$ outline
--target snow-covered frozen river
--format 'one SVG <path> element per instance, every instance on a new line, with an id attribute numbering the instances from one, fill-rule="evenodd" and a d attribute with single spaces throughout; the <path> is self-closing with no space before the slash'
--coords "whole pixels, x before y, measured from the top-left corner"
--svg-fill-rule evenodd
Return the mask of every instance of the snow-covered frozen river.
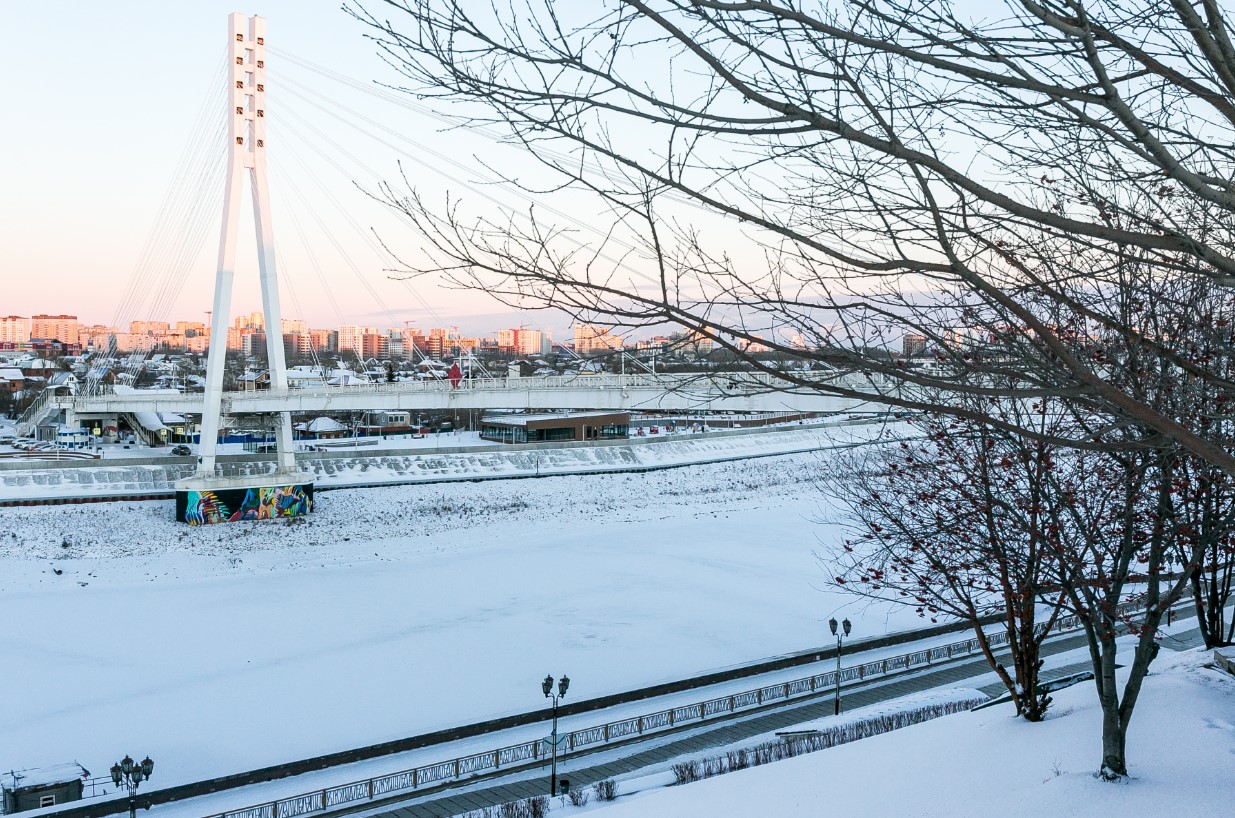
<path id="1" fill-rule="evenodd" d="M 572 701 L 827 643 L 826 620 L 841 610 L 855 622 L 855 638 L 915 626 L 921 622 L 908 610 L 864 610 L 821 588 L 824 573 L 814 554 L 829 549 L 841 532 L 823 523 L 818 480 L 827 478 L 821 455 L 809 454 L 698 466 L 656 473 L 363 489 L 322 493 L 315 514 L 300 523 L 247 523 L 191 528 L 172 522 L 167 502 L 0 509 L 0 650 L 7 659 L 0 678 L 0 764 L 5 770 L 75 760 L 98 772 L 125 753 L 150 754 L 159 761 L 159 787 L 540 707 L 539 681 L 547 673 L 570 675 Z"/>

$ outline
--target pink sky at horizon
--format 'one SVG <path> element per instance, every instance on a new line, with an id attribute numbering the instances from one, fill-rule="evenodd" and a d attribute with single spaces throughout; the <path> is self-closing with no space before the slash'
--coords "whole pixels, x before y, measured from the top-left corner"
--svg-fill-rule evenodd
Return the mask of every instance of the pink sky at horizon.
<path id="1" fill-rule="evenodd" d="M 211 88 L 211 69 L 222 60 L 229 12 L 260 13 L 268 19 L 268 44 L 363 81 L 398 79 L 375 55 L 362 26 L 329 1 L 267 0 L 247 11 L 222 0 L 167 4 L 120 0 L 111 3 L 21 4 L 5 9 L 12 31 L 22 31 L 0 54 L 6 76 L 26 78 L 5 88 L 6 110 L 20 112 L 21 127 L 0 128 L 0 149 L 15 160 L 6 166 L 0 217 L 0 314 L 76 314 L 83 323 L 126 326 L 130 320 L 202 321 L 211 305 L 222 199 L 212 203 L 201 186 L 206 235 L 178 297 L 157 309 L 133 309 L 126 297 L 182 152 L 191 141 L 194 116 Z M 311 109 L 282 76 L 337 99 L 339 90 L 275 57 L 271 61 L 271 134 L 280 134 L 271 148 L 272 203 L 284 315 L 326 328 L 346 323 L 376 326 L 458 326 L 464 335 L 490 335 L 521 323 L 565 337 L 570 318 L 560 313 L 513 311 L 483 293 L 456 291 L 419 278 L 411 285 L 391 280 L 389 258 L 379 258 L 333 208 L 332 199 L 365 231 L 374 231 L 406 260 L 421 257 L 417 239 L 383 207 L 355 188 L 396 177 L 408 157 L 379 142 L 368 142 L 328 116 L 309 122 Z M 342 102 L 428 147 L 472 166 L 478 153 L 503 150 L 480 137 L 467 138 L 396 106 L 384 107 L 354 93 Z M 231 314 L 260 310 L 254 234 L 249 213 L 243 213 Z M 454 181 L 433 174 L 432 164 L 413 166 L 413 183 L 433 198 L 458 189 Z M 163 285 L 162 278 L 140 280 L 139 294 Z M 320 128 L 316 149 L 297 140 Z M 325 242 L 317 218 L 339 231 Z"/>

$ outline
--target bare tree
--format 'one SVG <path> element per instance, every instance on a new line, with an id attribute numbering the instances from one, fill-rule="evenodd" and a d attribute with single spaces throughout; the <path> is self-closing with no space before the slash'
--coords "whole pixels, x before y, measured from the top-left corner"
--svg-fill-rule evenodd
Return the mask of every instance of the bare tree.
<path id="1" fill-rule="evenodd" d="M 568 193 L 594 196 L 611 223 L 570 226 L 565 218 L 474 213 L 455 200 L 436 207 L 411 190 L 387 187 L 382 194 L 426 235 L 435 261 L 414 265 L 521 305 L 550 306 L 624 327 L 677 323 L 738 354 L 751 342 L 791 355 L 790 332 L 865 380 L 796 375 L 764 366 L 787 389 L 821 390 L 935 411 L 956 395 L 1063 396 L 1120 421 L 1148 428 L 1209 462 L 1235 471 L 1235 456 L 1111 383 L 1101 362 L 1078 356 L 1034 301 L 1136 340 L 1136 333 L 1094 299 L 1074 300 L 1077 283 L 1111 283 L 1121 259 L 1132 256 L 1164 273 L 1227 280 L 1235 270 L 1231 236 L 1235 56 L 1229 25 L 1216 1 L 1005 0 L 1003 16 L 971 21 L 946 3 L 840 2 L 820 8 L 755 0 L 610 0 L 602 5 L 523 0 L 484 8 L 456 0 L 389 0 L 375 4 L 394 19 L 352 4 L 391 65 L 410 81 L 409 92 L 450 100 L 471 125 L 499 125 L 506 136 L 528 147 Z M 1016 362 L 1020 377 L 996 389 L 985 379 L 1011 367 L 972 353 L 994 332 L 1032 358 Z M 906 331 L 931 339 L 942 360 L 930 369 L 905 367 L 885 354 Z M 1198 378 L 1221 380 L 1209 367 L 1182 354 L 1174 362 Z M 548 192 L 512 176 L 509 180 L 548 199 Z"/>
<path id="2" fill-rule="evenodd" d="M 1196 608 L 1198 627 L 1206 647 L 1210 648 L 1231 644 L 1235 638 L 1235 619 L 1227 622 L 1226 611 L 1235 589 L 1235 483 L 1230 474 L 1209 464 L 1187 458 L 1178 466 L 1173 496 L 1174 514 L 1181 528 L 1174 560 L 1190 572 L 1191 590 Z M 1199 556 L 1199 562 L 1188 562 Z"/>
<path id="3" fill-rule="evenodd" d="M 1083 627 L 1094 672 L 1095 685 L 1103 715 L 1101 778 L 1114 781 L 1127 775 L 1126 735 L 1147 671 L 1159 648 L 1156 635 L 1168 609 L 1188 592 L 1185 574 L 1171 574 L 1170 556 L 1177 532 L 1169 516 L 1172 457 L 1158 452 L 1102 453 L 1070 450 L 1070 467 L 1057 472 L 1051 492 L 1056 501 L 1049 506 L 1051 525 L 1059 531 L 1060 551 L 1053 562 L 1068 608 L 1078 616 Z M 1116 677 L 1119 637 L 1129 632 L 1136 638 L 1122 687 Z M 1135 606 L 1129 611 L 1122 607 L 1131 601 Z"/>
<path id="4" fill-rule="evenodd" d="M 1058 465 L 1053 447 L 983 426 L 936 417 L 914 421 L 910 426 L 923 434 L 918 440 L 839 454 L 826 484 L 848 513 L 842 519 L 853 531 L 842 552 L 819 555 L 837 585 L 855 595 L 907 605 L 936 622 L 940 616 L 965 622 L 972 628 L 985 659 L 1007 689 L 1018 714 L 1031 722 L 1043 719 L 1051 699 L 1038 691 L 1041 647 L 1063 606 L 1051 561 L 1061 550 L 1057 529 L 1047 524 L 1050 483 L 1044 475 Z M 992 622 L 1005 635 L 1010 655 L 1011 673 L 997 656 L 986 629 Z M 1039 404 L 1039 422 L 1046 422 Z"/>
<path id="5" fill-rule="evenodd" d="M 1102 775 L 1125 776 L 1124 735 L 1154 651 L 1157 625 L 1192 580 L 1168 578 L 1172 564 L 1201 565 L 1197 543 L 1183 545 L 1172 491 L 1186 455 L 1235 475 L 1235 455 L 1199 421 L 1207 412 L 1196 394 L 1231 395 L 1230 338 L 1205 353 L 1182 339 L 1189 281 L 1228 285 L 1235 277 L 1235 53 L 1229 21 L 1216 0 L 1004 0 L 1002 15 L 973 20 L 944 2 L 845 0 L 810 8 L 795 0 L 607 0 L 601 4 L 527 0 L 484 6 L 458 0 L 372 0 L 390 18 L 350 5 L 412 93 L 442 98 L 473 127 L 494 127 L 529 151 L 552 178 L 506 176 L 547 204 L 526 214 L 473 211 L 459 201 L 428 203 L 409 185 L 388 185 L 378 194 L 426 237 L 429 260 L 407 266 L 518 304 L 548 307 L 627 328 L 675 324 L 710 339 L 790 390 L 815 390 L 937 412 L 1068 452 L 1069 469 L 1038 472 L 1051 489 L 1055 583 L 1086 627 L 1104 719 Z M 771 366 L 744 352 L 754 343 L 834 368 L 806 373 Z M 936 352 L 932 366 L 915 367 L 888 353 L 906 332 L 924 336 Z M 1115 685 L 1115 659 L 1120 626 L 1138 635 L 1125 686 Z M 1059 422 L 1044 425 L 1006 409 L 1038 402 L 1057 407 Z M 1134 614 L 1118 614 L 1129 597 L 1140 602 Z M 580 196 L 597 205 L 581 218 Z M 550 211 L 557 195 L 571 205 Z M 1172 309 L 1152 308 L 1160 295 Z"/>

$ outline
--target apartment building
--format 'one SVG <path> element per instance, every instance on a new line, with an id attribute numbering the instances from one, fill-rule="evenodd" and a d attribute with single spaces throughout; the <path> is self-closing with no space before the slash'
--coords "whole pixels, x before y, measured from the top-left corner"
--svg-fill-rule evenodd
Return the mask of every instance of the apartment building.
<path id="1" fill-rule="evenodd" d="M 53 339 L 58 340 L 65 344 L 79 344 L 79 338 L 80 324 L 76 315 L 57 315 L 44 314 L 31 316 L 30 321 L 30 338 L 39 339 Z"/>
<path id="2" fill-rule="evenodd" d="M 575 323 L 574 328 L 574 349 L 577 354 L 585 354 L 603 352 L 619 349 L 623 346 L 623 340 L 619 337 L 611 334 L 611 328 L 585 323 Z"/>
<path id="3" fill-rule="evenodd" d="M 29 342 L 31 335 L 31 323 L 28 317 L 11 315 L 0 317 L 0 343 L 15 346 L 20 346 Z"/>

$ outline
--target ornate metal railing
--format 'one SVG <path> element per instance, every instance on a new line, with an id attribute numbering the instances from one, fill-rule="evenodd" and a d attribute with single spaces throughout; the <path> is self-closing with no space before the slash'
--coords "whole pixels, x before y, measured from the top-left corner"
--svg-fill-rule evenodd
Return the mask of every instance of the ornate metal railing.
<path id="1" fill-rule="evenodd" d="M 399 792 L 416 792 L 502 770 L 537 766 L 550 750 L 549 739 L 540 739 L 278 800 L 238 810 L 215 814 L 208 818 L 287 818 L 372 800 Z M 559 738 L 560 746 L 569 752 L 669 730 L 684 725 L 700 724 L 735 713 L 757 709 L 774 702 L 808 697 L 835 688 L 837 671 L 830 671 L 712 699 L 569 732 Z M 981 650 L 978 638 L 969 639 L 842 668 L 840 674 L 841 684 L 913 671 L 973 655 Z M 1080 619 L 1076 615 L 1057 618 L 1050 631 L 1061 632 L 1080 628 Z M 1008 643 L 1006 630 L 987 634 L 986 639 L 993 648 Z M 1126 603 L 1116 611 L 1119 617 L 1135 609 L 1137 603 Z"/>

